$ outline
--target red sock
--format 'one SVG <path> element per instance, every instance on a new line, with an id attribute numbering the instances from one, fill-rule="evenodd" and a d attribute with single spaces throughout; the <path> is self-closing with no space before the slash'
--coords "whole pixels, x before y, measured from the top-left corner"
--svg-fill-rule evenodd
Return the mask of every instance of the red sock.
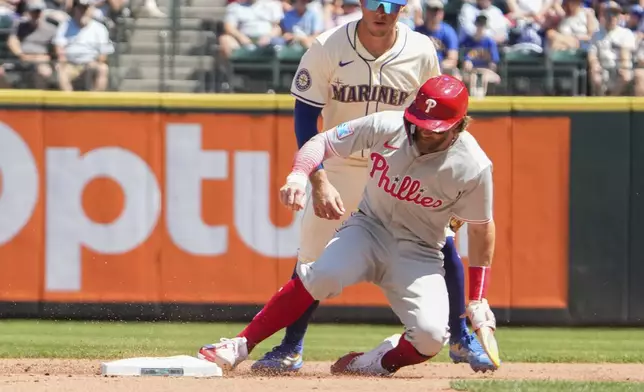
<path id="1" fill-rule="evenodd" d="M 314 301 L 314 299 L 304 286 L 298 276 L 283 286 L 269 301 L 264 307 L 253 319 L 250 323 L 238 336 L 247 338 L 248 353 L 258 344 L 278 331 L 288 326 L 297 320 L 310 306 Z"/>
<path id="2" fill-rule="evenodd" d="M 387 352 L 383 357 L 381 361 L 382 367 L 390 372 L 395 372 L 405 366 L 415 365 L 426 361 L 431 358 L 431 357 L 420 354 L 410 342 L 406 339 L 404 333 L 400 339 L 398 345 L 393 349 Z"/>

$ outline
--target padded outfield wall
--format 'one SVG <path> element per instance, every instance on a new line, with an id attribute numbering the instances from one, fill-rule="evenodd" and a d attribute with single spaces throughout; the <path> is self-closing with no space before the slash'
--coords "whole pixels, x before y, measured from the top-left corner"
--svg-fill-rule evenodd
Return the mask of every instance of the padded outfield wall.
<path id="1" fill-rule="evenodd" d="M 44 92 L 0 91 L 0 293 L 0 317 L 43 317 L 206 320 L 249 320 L 265 300 L 290 276 L 295 260 L 300 219 L 278 205 L 277 191 L 290 168 L 296 145 L 292 127 L 292 97 L 273 95 L 208 95 Z M 644 325 L 644 229 L 638 223 L 644 216 L 644 100 L 627 98 L 489 98 L 471 103 L 472 131 L 495 164 L 495 217 L 497 224 L 497 249 L 490 298 L 500 322 L 519 325 Z M 381 293 L 370 285 L 351 287 L 340 297 L 325 303 L 315 316 L 318 321 L 357 322 L 396 322 Z M 462 229 L 457 243 L 467 263 L 467 240 Z"/>

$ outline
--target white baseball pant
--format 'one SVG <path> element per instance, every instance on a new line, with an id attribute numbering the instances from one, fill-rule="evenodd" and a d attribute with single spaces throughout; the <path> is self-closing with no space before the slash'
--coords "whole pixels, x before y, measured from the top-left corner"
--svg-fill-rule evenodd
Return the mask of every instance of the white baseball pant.
<path id="1" fill-rule="evenodd" d="M 356 213 L 351 216 L 330 241 L 317 261 L 308 264 L 298 263 L 297 272 L 305 287 L 316 300 L 323 300 L 337 296 L 347 287 L 365 281 L 377 284 L 384 292 L 393 310 L 407 329 L 407 338 L 422 355 L 432 356 L 437 354 L 449 339 L 448 324 L 449 310 L 448 297 L 441 260 L 431 257 L 418 257 L 419 251 L 418 245 L 407 242 L 398 242 L 381 224 L 361 213 Z"/>

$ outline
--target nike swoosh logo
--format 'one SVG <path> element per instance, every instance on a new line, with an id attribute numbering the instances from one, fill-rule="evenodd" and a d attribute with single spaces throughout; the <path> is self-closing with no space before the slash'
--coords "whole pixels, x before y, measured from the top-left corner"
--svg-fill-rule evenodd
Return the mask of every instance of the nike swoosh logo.
<path id="1" fill-rule="evenodd" d="M 352 61 L 344 62 L 340 61 L 338 65 L 341 67 L 343 67 L 350 64 L 354 62 L 353 59 Z"/>
<path id="2" fill-rule="evenodd" d="M 391 149 L 396 150 L 400 148 L 398 147 L 396 147 L 389 144 L 390 141 L 388 141 L 383 144 L 383 146 L 387 149 Z"/>

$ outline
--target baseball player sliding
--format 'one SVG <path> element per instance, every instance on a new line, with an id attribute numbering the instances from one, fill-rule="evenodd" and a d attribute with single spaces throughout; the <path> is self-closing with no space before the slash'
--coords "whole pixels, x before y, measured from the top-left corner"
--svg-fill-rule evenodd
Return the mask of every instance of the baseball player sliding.
<path id="1" fill-rule="evenodd" d="M 323 128 L 327 129 L 371 113 L 388 110 L 402 110 L 410 104 L 418 88 L 429 78 L 440 74 L 439 63 L 433 43 L 427 36 L 413 32 L 405 25 L 397 22 L 399 12 L 407 0 L 362 0 L 362 20 L 352 22 L 320 35 L 302 59 L 290 90 L 296 99 L 294 112 L 295 130 L 299 148 L 318 133 L 317 120 L 321 113 L 323 117 Z M 312 193 L 304 212 L 298 258 L 298 264 L 316 261 L 340 224 L 350 216 L 344 211 L 355 211 L 367 180 L 368 151 L 358 151 L 347 158 L 333 157 L 311 175 Z M 467 362 L 476 371 L 495 370 L 495 366 L 490 360 L 473 334 L 469 332 L 465 319 L 461 317 L 465 312 L 464 268 L 454 246 L 453 231 L 449 233 L 443 253 L 450 304 L 450 356 L 454 362 Z M 303 341 L 309 320 L 320 302 L 315 301 L 299 320 L 288 327 L 283 342 L 252 365 L 258 371 L 284 372 L 299 370 L 303 364 Z"/>
<path id="2" fill-rule="evenodd" d="M 491 162 L 471 134 L 466 131 L 468 96 L 465 84 L 449 75 L 431 77 L 420 89 L 411 105 L 404 111 L 384 111 L 343 123 L 312 138 L 297 153 L 292 171 L 280 191 L 280 201 L 293 210 L 305 209 L 306 199 L 305 191 L 309 175 L 324 161 L 369 150 L 367 181 L 358 209 L 338 230 L 316 262 L 298 264 L 296 276 L 280 289 L 237 337 L 202 347 L 197 357 L 215 362 L 224 369 L 232 369 L 245 359 L 256 345 L 301 317 L 314 302 L 338 296 L 344 288 L 365 281 L 373 282 L 383 290 L 393 310 L 405 326 L 405 332 L 387 338 L 373 350 L 365 353 L 348 353 L 331 366 L 332 373 L 345 373 L 389 377 L 402 367 L 421 363 L 438 354 L 449 338 L 449 305 L 441 253 L 446 237 L 445 228 L 452 217 L 468 223 L 470 254 L 470 300 L 466 312 L 475 331 L 491 333 L 496 327 L 495 319 L 486 299 L 495 241 L 495 228 L 492 216 L 493 187 Z M 498 363 L 497 352 L 488 353 Z"/>

